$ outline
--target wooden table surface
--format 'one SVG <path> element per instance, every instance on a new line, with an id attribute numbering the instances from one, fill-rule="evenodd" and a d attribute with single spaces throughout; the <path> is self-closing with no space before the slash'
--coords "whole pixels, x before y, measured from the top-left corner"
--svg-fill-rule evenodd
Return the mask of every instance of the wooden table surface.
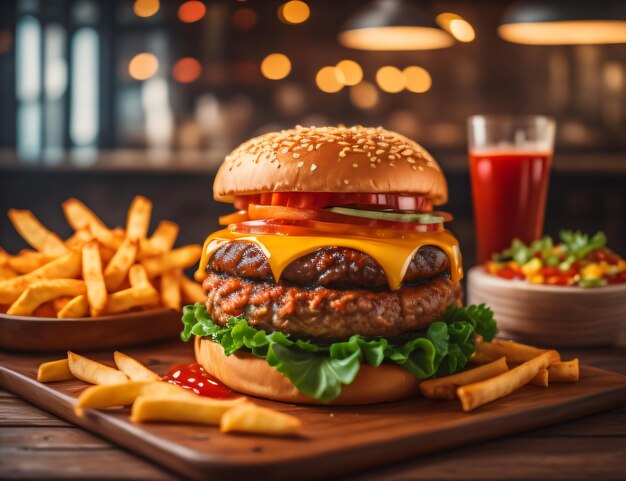
<path id="1" fill-rule="evenodd" d="M 439 480 L 462 479 L 501 480 L 586 479 L 623 480 L 626 476 L 626 406 L 619 409 L 525 433 L 408 461 L 385 468 L 354 475 L 349 481 L 363 480 L 370 481 L 420 479 Z M 35 407 L 5 391 L 0 390 L 0 480 L 174 480 L 181 479 L 149 462 Z M 561 350 L 563 358 L 579 357 L 586 364 L 626 374 L 626 348 L 595 348 L 591 349 Z"/>

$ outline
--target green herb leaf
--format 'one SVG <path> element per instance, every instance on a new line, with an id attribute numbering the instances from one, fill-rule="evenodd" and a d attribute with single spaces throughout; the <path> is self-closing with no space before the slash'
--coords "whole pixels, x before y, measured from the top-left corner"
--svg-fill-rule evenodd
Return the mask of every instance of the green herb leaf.
<path id="1" fill-rule="evenodd" d="M 473 334 L 478 333 L 487 341 L 491 340 L 497 331 L 492 311 L 484 305 L 461 308 L 451 306 L 446 312 L 441 322 L 432 323 L 425 333 L 417 333 L 414 338 L 401 345 L 393 345 L 385 338 L 366 339 L 356 334 L 346 341 L 333 343 L 329 346 L 321 346 L 299 339 L 294 339 L 279 331 L 268 333 L 250 326 L 244 318 L 231 318 L 224 328 L 212 321 L 203 304 L 197 303 L 183 308 L 183 330 L 180 337 L 187 342 L 193 335 L 208 337 L 222 346 L 227 357 L 238 351 L 245 351 L 264 359 L 273 367 L 284 375 L 305 395 L 324 402 L 330 402 L 340 394 L 343 385 L 350 384 L 358 373 L 363 361 L 377 368 L 384 362 L 395 363 L 413 375 L 421 379 L 454 373 L 464 367 L 474 351 Z"/>
<path id="2" fill-rule="evenodd" d="M 583 259 L 588 254 L 594 250 L 606 246 L 607 240 L 606 235 L 601 231 L 597 232 L 593 237 L 589 238 L 589 234 L 584 234 L 579 231 L 564 230 L 559 233 L 560 239 L 564 246 L 566 253 L 576 259 Z"/>

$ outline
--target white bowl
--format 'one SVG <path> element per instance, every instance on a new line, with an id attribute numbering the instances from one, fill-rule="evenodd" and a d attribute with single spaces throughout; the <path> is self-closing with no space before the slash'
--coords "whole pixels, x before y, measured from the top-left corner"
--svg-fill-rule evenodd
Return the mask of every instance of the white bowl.
<path id="1" fill-rule="evenodd" d="M 481 265 L 469 270 L 467 274 L 468 303 L 473 304 L 485 303 L 492 308 L 502 336 L 541 345 L 558 346 L 596 346 L 617 344 L 622 332 L 626 333 L 626 283 L 596 288 L 587 288 L 530 284 L 524 280 L 507 280 L 487 273 Z"/>

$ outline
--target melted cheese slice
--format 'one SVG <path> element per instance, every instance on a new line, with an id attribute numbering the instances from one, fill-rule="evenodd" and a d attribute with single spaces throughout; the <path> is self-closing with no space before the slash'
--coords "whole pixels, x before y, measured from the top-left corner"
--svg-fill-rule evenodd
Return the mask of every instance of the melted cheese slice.
<path id="1" fill-rule="evenodd" d="M 433 245 L 442 249 L 449 256 L 451 269 L 451 282 L 458 283 L 463 275 L 460 250 L 457 239 L 447 230 L 424 233 L 408 233 L 394 239 L 379 239 L 366 237 L 342 235 L 322 236 L 294 236 L 265 234 L 259 235 L 237 233 L 224 229 L 211 234 L 205 241 L 201 260 L 195 276 L 199 282 L 206 277 L 206 268 L 213 252 L 226 243 L 233 241 L 249 242 L 258 246 L 264 253 L 268 259 L 275 281 L 279 280 L 284 269 L 295 260 L 320 248 L 333 246 L 349 248 L 363 252 L 376 260 L 383 269 L 387 277 L 390 289 L 394 290 L 399 288 L 415 252 L 424 245 Z"/>

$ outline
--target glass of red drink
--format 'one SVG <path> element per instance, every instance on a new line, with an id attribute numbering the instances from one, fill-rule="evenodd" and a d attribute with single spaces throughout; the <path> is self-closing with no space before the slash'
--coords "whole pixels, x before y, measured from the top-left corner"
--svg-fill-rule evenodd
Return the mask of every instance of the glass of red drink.
<path id="1" fill-rule="evenodd" d="M 555 128 L 554 119 L 543 116 L 499 116 L 477 115 L 468 118 L 468 130 L 470 169 L 477 243 L 477 263 L 485 263 L 492 255 L 508 247 L 513 239 L 517 238 L 527 243 L 542 236 L 549 175 L 552 162 Z"/>

